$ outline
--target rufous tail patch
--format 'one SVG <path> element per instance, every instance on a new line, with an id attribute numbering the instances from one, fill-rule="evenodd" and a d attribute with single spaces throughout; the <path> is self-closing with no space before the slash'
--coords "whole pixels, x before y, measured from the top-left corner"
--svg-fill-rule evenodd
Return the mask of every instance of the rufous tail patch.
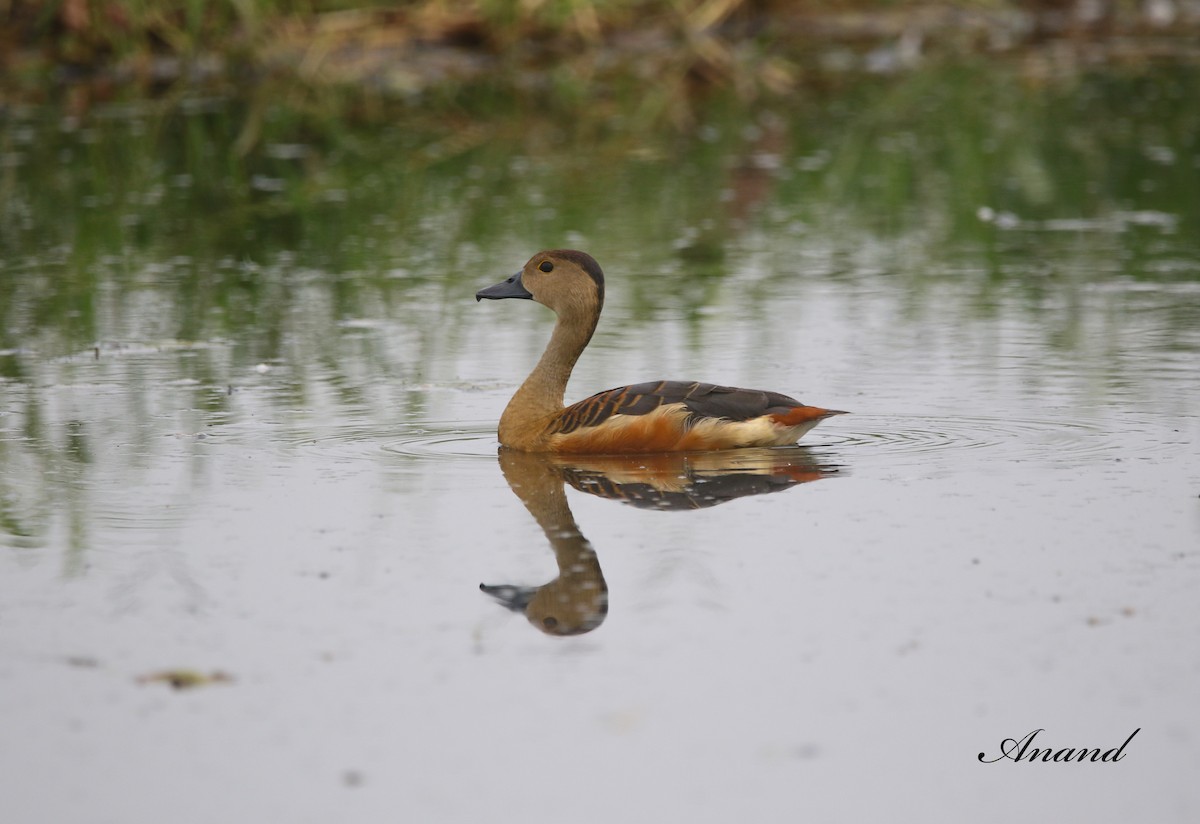
<path id="1" fill-rule="evenodd" d="M 818 421 L 831 416 L 847 413 L 842 411 L 810 406 L 798 406 L 782 414 L 770 414 L 770 418 L 777 423 L 786 426 L 794 426 L 813 421 Z"/>

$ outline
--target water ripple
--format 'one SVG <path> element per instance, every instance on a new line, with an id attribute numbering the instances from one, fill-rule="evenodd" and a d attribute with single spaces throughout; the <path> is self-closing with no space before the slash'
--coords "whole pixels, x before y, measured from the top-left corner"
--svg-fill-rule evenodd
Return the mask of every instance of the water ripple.
<path id="1" fill-rule="evenodd" d="M 832 427 L 822 433 L 822 445 L 834 447 L 859 447 L 876 454 L 899 456 L 970 450 L 994 450 L 1013 460 L 1032 459 L 1095 459 L 1136 457 L 1175 450 L 1187 440 L 1159 418 L 1140 418 L 1132 414 L 1122 417 L 1122 427 L 1075 421 L 968 416 L 931 417 L 923 416 L 857 417 L 845 423 L 869 424 L 871 428 L 839 432 Z"/>
<path id="2" fill-rule="evenodd" d="M 494 422 L 420 421 L 398 427 L 372 422 L 345 423 L 316 427 L 308 426 L 300 433 L 276 434 L 269 439 L 290 450 L 299 450 L 341 460 L 373 460 L 382 452 L 397 456 L 431 458 L 495 458 L 497 445 Z M 242 432 L 232 437 L 245 440 L 249 433 Z"/>
<path id="3" fill-rule="evenodd" d="M 498 446 L 494 422 L 423 422 L 405 428 L 397 439 L 390 437 L 381 445 L 384 451 L 401 456 L 432 458 L 486 458 L 494 460 Z"/>
<path id="4" fill-rule="evenodd" d="M 993 455 L 1009 460 L 1099 461 L 1147 457 L 1177 450 L 1188 442 L 1177 420 L 1159 415 L 1123 413 L 1110 422 L 1067 420 L 1061 410 L 1057 417 L 1029 418 L 974 416 L 878 415 L 858 414 L 837 419 L 805 438 L 800 444 L 836 463 L 872 457 L 895 460 L 910 457 Z M 277 443 L 339 459 L 370 460 L 381 454 L 421 459 L 495 459 L 498 446 L 494 421 L 416 421 L 398 427 L 367 423 L 340 425 L 307 430 L 304 434 L 275 439 Z"/>

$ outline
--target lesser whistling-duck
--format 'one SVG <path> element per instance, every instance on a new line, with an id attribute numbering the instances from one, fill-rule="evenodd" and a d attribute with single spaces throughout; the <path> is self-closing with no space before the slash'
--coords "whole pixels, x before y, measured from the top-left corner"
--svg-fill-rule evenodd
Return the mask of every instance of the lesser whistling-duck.
<path id="1" fill-rule="evenodd" d="M 602 309 L 605 289 L 602 269 L 590 255 L 576 250 L 548 250 L 534 255 L 516 275 L 476 293 L 476 300 L 514 298 L 534 300 L 552 309 L 558 317 L 549 344 L 535 368 L 510 400 L 499 421 L 498 435 L 501 445 L 522 451 L 583 454 L 648 453 L 790 445 L 826 418 L 843 412 L 805 405 L 781 393 L 679 381 L 654 381 L 607 390 L 564 408 L 563 397 L 575 363 L 593 335 Z"/>

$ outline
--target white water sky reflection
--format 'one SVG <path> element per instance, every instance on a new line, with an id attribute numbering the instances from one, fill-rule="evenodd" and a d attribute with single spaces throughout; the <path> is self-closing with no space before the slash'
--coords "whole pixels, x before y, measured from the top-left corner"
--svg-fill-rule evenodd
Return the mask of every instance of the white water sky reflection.
<path id="1" fill-rule="evenodd" d="M 1196 332 L 1167 322 L 1195 294 L 1186 287 L 1084 287 L 1029 310 L 1026 296 L 1001 285 L 973 315 L 970 280 L 944 281 L 911 302 L 898 272 L 823 278 L 770 276 L 752 267 L 729 278 L 697 321 L 662 306 L 648 322 L 631 319 L 622 260 L 608 260 L 610 308 L 570 394 L 663 375 L 772 387 L 855 412 L 820 426 L 806 442 L 808 460 L 840 470 L 829 478 L 692 512 L 651 512 L 567 489 L 576 524 L 595 549 L 611 597 L 608 618 L 590 634 L 549 638 L 478 591 L 479 582 L 541 585 L 556 575 L 547 540 L 501 476 L 490 426 L 548 334 L 547 311 L 526 302 L 475 305 L 469 289 L 447 290 L 386 317 L 350 320 L 333 332 L 301 317 L 285 356 L 264 371 L 233 356 L 231 344 L 110 348 L 57 359 L 19 352 L 32 377 L 5 385 L 3 433 L 13 509 L 37 514 L 30 538 L 7 537 L 0 612 L 3 805 L 8 820 L 374 820 L 387 815 L 438 821 L 517 820 L 532 805 L 592 822 L 629 814 L 717 822 L 740 818 L 1004 820 L 1023 809 L 1071 819 L 1185 821 L 1198 807 L 1191 775 L 1200 753 L 1196 716 L 1200 487 Z M 1125 760 L 1115 765 L 979 765 L 975 754 L 1041 727 L 1046 745 L 1116 747 L 1139 726 Z M 182 693 L 134 679 L 171 667 L 226 671 L 234 681 Z M 433 311 L 460 325 L 456 344 L 429 358 L 414 336 L 413 318 Z M 47 458 L 37 440 L 65 442 L 75 431 L 86 459 Z M 320 358 L 319 334 L 339 334 L 338 358 Z M 328 296 L 314 285 L 303 304 L 315 319 Z M 394 363 L 395 382 L 377 380 L 372 358 Z M 225 392 L 228 406 L 206 413 L 204 395 Z M 415 354 L 426 358 L 420 381 L 407 378 Z"/>
<path id="2" fill-rule="evenodd" d="M 441 205 L 401 239 L 364 231 L 331 271 L 312 247 L 249 264 L 225 245 L 270 221 L 235 209 L 231 236 L 214 214 L 193 223 L 170 189 L 156 209 L 190 227 L 187 238 L 147 225 L 148 244 L 109 258 L 90 235 L 3 261 L 5 348 L 0 353 L 0 818 L 6 821 L 511 821 L 555 816 L 570 820 L 846 820 L 1010 821 L 1023 816 L 1097 821 L 1193 821 L 1197 815 L 1200 546 L 1200 298 L 1192 212 L 1175 219 L 1147 193 L 1086 215 L 1047 204 L 1040 215 L 985 213 L 963 234 L 934 231 L 959 213 L 931 210 L 923 230 L 879 232 L 803 197 L 770 199 L 704 248 L 705 216 L 680 216 L 688 190 L 668 190 L 673 207 L 638 211 L 620 174 L 585 228 L 562 216 L 523 229 L 525 200 L 556 208 L 553 168 L 540 197 L 512 192 L 488 241 L 429 246 L 460 218 L 453 188 L 414 203 Z M 854 413 L 820 425 L 793 458 L 804 483 L 688 512 L 655 512 L 565 487 L 575 529 L 593 546 L 610 602 L 602 624 L 570 639 L 549 637 L 478 590 L 479 583 L 542 586 L 559 572 L 546 535 L 509 487 L 496 456 L 493 423 L 549 336 L 549 312 L 528 302 L 474 303 L 473 292 L 515 270 L 538 246 L 572 244 L 594 252 L 608 274 L 608 309 L 568 392 L 572 400 L 614 385 L 663 377 L 771 388 Z M 1114 748 L 1141 727 L 1120 764 L 979 764 L 975 755 L 1042 727 L 1042 745 Z M 137 679 L 172 668 L 227 673 L 231 681 L 183 692 Z M 85 285 L 50 313 L 33 298 L 57 282 Z M 319 248 L 320 220 L 296 235 Z M 328 231 L 370 224 L 350 214 Z M 806 173 L 802 157 L 778 167 Z"/>

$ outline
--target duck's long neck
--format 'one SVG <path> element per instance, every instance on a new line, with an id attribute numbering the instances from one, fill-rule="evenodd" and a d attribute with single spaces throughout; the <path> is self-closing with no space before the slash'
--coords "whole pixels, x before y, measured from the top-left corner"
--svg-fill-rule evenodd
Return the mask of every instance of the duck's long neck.
<path id="1" fill-rule="evenodd" d="M 502 443 L 515 444 L 517 438 L 528 437 L 541 432 L 526 431 L 527 427 L 542 428 L 546 419 L 552 417 L 563 409 L 565 390 L 575 364 L 590 340 L 596 327 L 599 312 L 587 316 L 559 316 L 550 340 L 539 362 L 511 399 L 500 419 L 500 439 Z"/>

